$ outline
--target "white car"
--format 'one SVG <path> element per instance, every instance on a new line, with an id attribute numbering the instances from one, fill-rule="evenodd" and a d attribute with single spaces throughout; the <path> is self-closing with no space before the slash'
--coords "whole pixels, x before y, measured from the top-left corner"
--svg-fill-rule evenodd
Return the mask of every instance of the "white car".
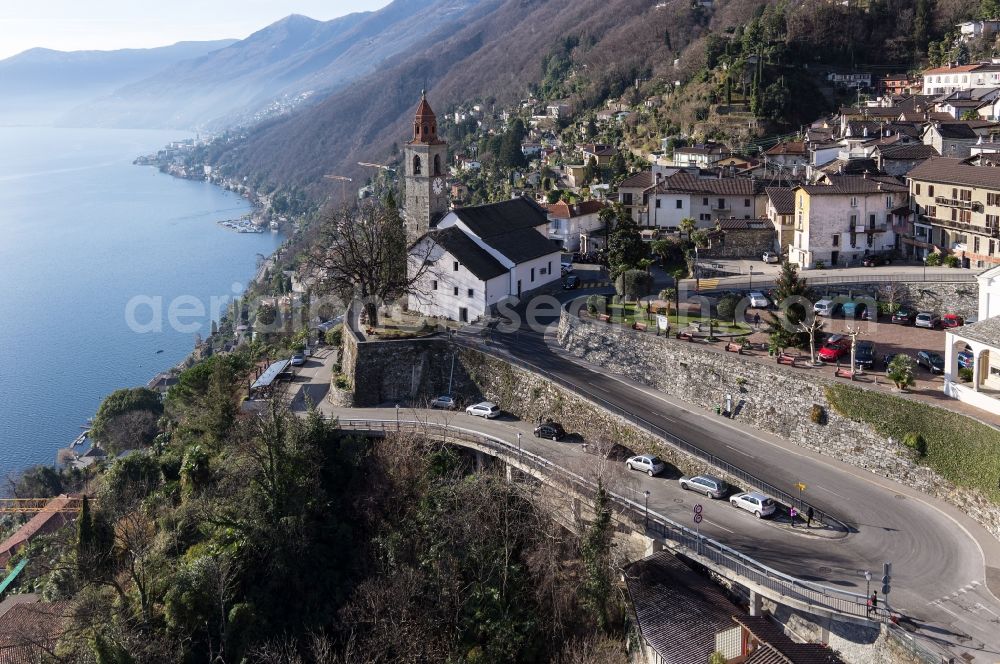
<path id="1" fill-rule="evenodd" d="M 500 408 L 495 404 L 491 402 L 482 402 L 468 406 L 465 411 L 469 415 L 482 417 L 486 419 L 493 419 L 499 416 L 501 412 Z"/>
<path id="2" fill-rule="evenodd" d="M 836 308 L 835 303 L 829 299 L 821 299 L 815 303 L 813 309 L 815 314 L 819 316 L 832 316 Z"/>
<path id="3" fill-rule="evenodd" d="M 456 403 L 453 397 L 447 395 L 443 395 L 437 397 L 430 402 L 430 407 L 433 409 L 442 409 L 451 410 L 456 408 Z"/>
<path id="4" fill-rule="evenodd" d="M 760 291 L 751 291 L 748 295 L 750 302 L 750 306 L 754 308 L 767 308 L 769 305 L 769 301 Z"/>
<path id="5" fill-rule="evenodd" d="M 561 272 L 563 276 L 574 271 L 574 268 L 571 262 L 561 262 Z"/>
<path id="6" fill-rule="evenodd" d="M 764 252 L 762 256 L 762 261 L 769 264 L 775 264 L 780 263 L 780 255 L 774 252 Z"/>
<path id="7" fill-rule="evenodd" d="M 748 492 L 735 495 L 730 498 L 730 502 L 733 507 L 741 508 L 754 514 L 755 517 L 759 519 L 773 514 L 776 509 L 775 500 L 760 493 L 752 492 Z"/>
<path id="8" fill-rule="evenodd" d="M 639 455 L 629 458 L 626 462 L 626 467 L 630 470 L 636 470 L 645 472 L 651 477 L 661 472 L 665 469 L 665 464 L 658 457 L 650 455 Z"/>

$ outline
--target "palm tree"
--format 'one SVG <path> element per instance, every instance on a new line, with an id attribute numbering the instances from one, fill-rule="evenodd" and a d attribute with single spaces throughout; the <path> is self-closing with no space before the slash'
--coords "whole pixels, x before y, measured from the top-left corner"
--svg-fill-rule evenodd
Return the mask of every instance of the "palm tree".
<path id="1" fill-rule="evenodd" d="M 685 217 L 679 223 L 680 230 L 686 233 L 689 240 L 691 239 L 691 235 L 694 230 L 696 226 L 696 222 L 693 218 Z"/>

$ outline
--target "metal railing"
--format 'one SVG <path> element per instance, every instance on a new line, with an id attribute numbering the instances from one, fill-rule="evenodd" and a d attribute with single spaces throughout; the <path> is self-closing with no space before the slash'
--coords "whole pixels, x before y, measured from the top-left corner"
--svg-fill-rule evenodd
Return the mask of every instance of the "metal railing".
<path id="1" fill-rule="evenodd" d="M 582 387 L 519 358 L 506 354 L 501 354 L 492 349 L 463 338 L 456 340 L 471 348 L 492 355 L 526 370 L 543 376 L 547 379 L 599 406 L 647 432 L 662 439 L 669 444 L 699 459 L 754 489 L 761 491 L 790 507 L 794 507 L 803 515 L 812 507 L 814 519 L 833 528 L 845 531 L 849 530 L 845 524 L 814 505 L 742 469 L 640 416 L 613 404 L 602 397 Z M 590 324 L 581 320 L 581 323 Z"/>
<path id="2" fill-rule="evenodd" d="M 730 572 L 737 583 L 750 583 L 769 592 L 775 601 L 792 600 L 842 615 L 888 622 L 891 615 L 889 607 L 879 607 L 877 611 L 869 612 L 866 596 L 797 578 L 774 569 L 725 545 L 680 524 L 621 495 L 605 489 L 608 499 L 617 509 L 618 517 L 629 522 L 635 530 L 677 545 L 694 560 Z M 458 426 L 412 420 L 341 419 L 337 421 L 340 429 L 379 435 L 402 433 L 433 437 L 444 442 L 469 442 L 489 450 L 491 455 L 519 468 L 540 472 L 552 486 L 565 489 L 592 502 L 596 500 L 598 485 L 572 471 L 500 438 Z"/>

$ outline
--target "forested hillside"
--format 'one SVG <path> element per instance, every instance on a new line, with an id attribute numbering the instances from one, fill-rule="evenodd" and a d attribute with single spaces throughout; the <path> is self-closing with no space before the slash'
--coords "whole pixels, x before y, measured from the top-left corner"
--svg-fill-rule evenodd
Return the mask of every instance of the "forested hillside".
<path id="1" fill-rule="evenodd" d="M 419 46 L 315 107 L 259 128 L 243 139 L 218 148 L 210 159 L 226 173 L 247 175 L 258 184 L 305 188 L 318 197 L 328 194 L 320 178 L 325 172 L 364 178 L 357 161 L 387 161 L 408 136 L 410 115 L 423 87 L 439 114 L 464 102 L 481 101 L 489 108 L 509 107 L 534 92 L 544 101 L 567 96 L 582 111 L 631 89 L 635 97 L 662 92 L 681 82 L 680 113 L 686 100 L 694 107 L 724 92 L 723 62 L 729 68 L 737 58 L 761 57 L 760 99 L 773 84 L 769 104 L 761 107 L 778 126 L 799 123 L 834 103 L 816 91 L 825 69 L 878 65 L 883 70 L 907 70 L 920 64 L 930 43 L 949 31 L 956 20 L 976 14 L 977 0 L 875 0 L 847 5 L 820 0 L 719 0 L 710 9 L 684 0 L 493 0 L 470 12 L 465 27 L 431 35 Z"/>

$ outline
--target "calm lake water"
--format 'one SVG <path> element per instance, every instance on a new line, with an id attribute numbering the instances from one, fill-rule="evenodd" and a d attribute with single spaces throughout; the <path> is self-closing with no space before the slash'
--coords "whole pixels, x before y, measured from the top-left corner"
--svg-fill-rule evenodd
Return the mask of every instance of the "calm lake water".
<path id="1" fill-rule="evenodd" d="M 254 275 L 257 254 L 270 254 L 282 241 L 276 234 L 237 234 L 214 223 L 245 214 L 250 206 L 240 197 L 203 182 L 183 181 L 130 163 L 135 157 L 187 136 L 180 132 L 0 127 L 0 476 L 35 463 L 54 463 L 57 449 L 68 446 L 107 394 L 120 387 L 144 385 L 152 376 L 182 360 L 192 349 L 195 331 L 172 329 L 168 317 L 170 304 L 193 297 L 208 309 L 211 297 L 230 297 Z M 155 329 L 152 308 L 160 309 L 163 323 L 161 331 L 135 332 L 126 321 L 127 304 L 137 296 L 145 296 L 147 304 L 135 309 L 135 320 Z M 208 313 L 202 317 L 181 318 L 182 323 L 200 323 L 203 337 L 211 331 Z"/>

